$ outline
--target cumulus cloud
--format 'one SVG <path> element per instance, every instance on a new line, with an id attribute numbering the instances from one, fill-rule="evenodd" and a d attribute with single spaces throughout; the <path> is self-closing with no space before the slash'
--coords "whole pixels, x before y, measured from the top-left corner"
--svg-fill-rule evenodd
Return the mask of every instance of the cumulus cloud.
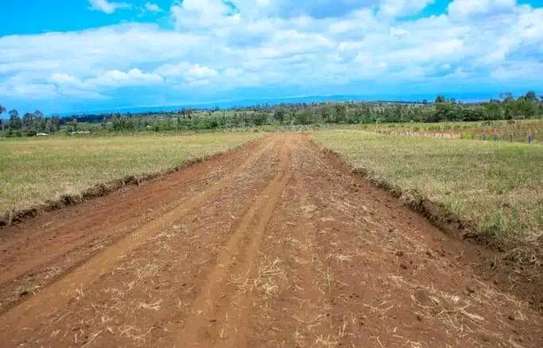
<path id="1" fill-rule="evenodd" d="M 386 17 L 403 17 L 408 16 L 419 13 L 421 11 L 429 5 L 435 1 L 433 0 L 383 0 L 379 6 L 379 10 L 380 14 Z"/>
<path id="2" fill-rule="evenodd" d="M 127 71 L 111 70 L 106 71 L 96 77 L 87 80 L 84 84 L 94 87 L 100 87 L 113 88 L 133 86 L 155 84 L 162 82 L 162 76 L 155 74 L 142 72 L 139 68 L 134 68 Z"/>
<path id="3" fill-rule="evenodd" d="M 116 10 L 126 8 L 130 8 L 131 6 L 130 4 L 123 2 L 114 2 L 107 0 L 89 0 L 90 7 L 94 10 L 103 12 L 107 14 L 113 14 Z"/>
<path id="4" fill-rule="evenodd" d="M 162 10 L 159 5 L 155 4 L 157 3 L 148 2 L 146 4 L 145 2 L 144 8 L 149 12 L 155 13 L 162 12 Z"/>
<path id="5" fill-rule="evenodd" d="M 185 0 L 171 6 L 171 12 L 177 29 L 192 29 L 216 27 L 221 27 L 238 24 L 239 16 L 238 10 L 233 3 L 220 0 Z"/>
<path id="6" fill-rule="evenodd" d="M 454 0 L 449 4 L 448 9 L 449 14 L 453 17 L 459 17 L 461 18 L 478 15 L 486 15 L 507 12 L 513 10 L 516 6 L 516 0 Z"/>
<path id="7" fill-rule="evenodd" d="M 186 62 L 181 62 L 176 64 L 165 64 L 158 67 L 155 71 L 155 73 L 164 78 L 168 82 L 176 84 L 183 83 L 187 85 L 203 85 L 211 83 L 213 79 L 219 75 L 218 71 L 210 67 L 198 64 L 193 64 Z"/>
<path id="8" fill-rule="evenodd" d="M 75 32 L 0 37 L 0 95 L 16 98 L 59 98 L 70 96 L 83 99 L 106 98 L 126 88 L 153 88 L 148 94 L 184 96 L 188 99 L 219 97 L 241 96 L 249 90 L 279 91 L 284 95 L 347 92 L 354 94 L 375 90 L 377 85 L 396 86 L 425 86 L 432 91 L 445 84 L 463 89 L 467 83 L 504 85 L 508 82 L 531 81 L 540 74 L 543 54 L 543 9 L 518 4 L 510 0 L 453 0 L 446 13 L 429 17 L 405 18 L 421 11 L 433 1 L 429 0 L 408 1 L 386 0 L 361 2 L 344 0 L 344 9 L 331 15 L 318 12 L 334 3 L 327 0 L 300 3 L 299 15 L 282 14 L 294 2 L 265 0 L 232 2 L 220 0 L 185 0 L 172 5 L 169 12 L 174 29 L 166 29 L 150 24 L 125 24 Z"/>

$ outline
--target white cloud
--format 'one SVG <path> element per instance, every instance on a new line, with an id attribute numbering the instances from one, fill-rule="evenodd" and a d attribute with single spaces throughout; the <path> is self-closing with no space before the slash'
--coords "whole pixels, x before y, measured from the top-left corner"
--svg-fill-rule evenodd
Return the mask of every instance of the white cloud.
<path id="1" fill-rule="evenodd" d="M 93 10 L 99 11 L 103 12 L 107 14 L 113 14 L 116 10 L 126 8 L 130 8 L 131 6 L 130 4 L 123 2 L 114 2 L 107 0 L 89 0 L 90 5 Z"/>
<path id="2" fill-rule="evenodd" d="M 144 6 L 147 11 L 150 12 L 155 13 L 162 12 L 162 10 L 159 5 L 155 4 L 157 3 L 147 2 Z"/>
<path id="3" fill-rule="evenodd" d="M 403 17 L 419 13 L 421 11 L 429 5 L 435 1 L 433 0 L 382 0 L 379 6 L 379 12 L 382 16 L 389 17 Z"/>
<path id="4" fill-rule="evenodd" d="M 391 27 L 390 30 L 390 35 L 395 38 L 399 38 L 400 39 L 405 37 L 409 35 L 409 31 L 406 30 L 401 28 Z"/>
<path id="5" fill-rule="evenodd" d="M 191 96 L 226 95 L 232 90 L 265 88 L 286 93 L 334 93 L 333 86 L 372 86 L 385 83 L 400 85 L 431 85 L 434 81 L 459 86 L 466 81 L 490 83 L 494 81 L 514 81 L 513 71 L 526 76 L 539 76 L 543 51 L 543 10 L 505 0 L 480 0 L 484 5 L 475 5 L 467 0 L 454 0 L 445 14 L 415 19 L 403 17 L 421 10 L 432 1 L 368 1 L 365 7 L 351 7 L 339 17 L 302 14 L 292 17 L 280 16 L 282 9 L 277 2 L 243 0 L 236 2 L 237 10 L 221 0 L 187 0 L 172 6 L 170 11 L 176 30 L 166 30 L 150 24 L 125 24 L 75 32 L 0 37 L 0 95 L 36 98 L 50 98 L 70 96 L 80 98 L 105 98 L 127 87 L 155 87 L 155 93 Z M 319 10 L 313 6 L 309 14 Z"/>
<path id="6" fill-rule="evenodd" d="M 453 17 L 457 17 L 462 18 L 477 15 L 493 14 L 511 11 L 516 7 L 516 0 L 454 0 L 449 4 L 448 9 L 449 14 Z"/>
<path id="7" fill-rule="evenodd" d="M 145 85 L 151 85 L 161 83 L 163 80 L 162 76 L 152 73 L 146 73 L 137 68 L 134 68 L 127 71 L 111 70 L 106 71 L 94 78 L 86 80 L 85 83 L 91 86 L 99 87 L 114 88 L 134 86 Z"/>
<path id="8" fill-rule="evenodd" d="M 190 85 L 201 84 L 199 85 L 210 83 L 215 78 L 219 76 L 219 72 L 216 70 L 209 67 L 198 64 L 191 64 L 187 62 L 183 62 L 175 64 L 166 64 L 159 67 L 154 72 L 168 81 L 176 84 L 183 83 Z"/>
<path id="9" fill-rule="evenodd" d="M 239 16 L 225 1 L 209 0 L 184 0 L 183 2 L 172 5 L 171 10 L 174 21 L 177 29 L 192 29 L 216 27 L 221 27 L 236 24 L 239 20 Z"/>
<path id="10" fill-rule="evenodd" d="M 50 76 L 48 83 L 56 88 L 56 92 L 60 95 L 67 96 L 73 96 L 89 98 L 104 98 L 104 95 L 98 92 L 115 89 L 123 87 L 131 87 L 157 85 L 161 84 L 164 80 L 162 76 L 154 73 L 146 73 L 136 68 L 126 71 L 114 70 L 110 70 L 102 72 L 93 77 L 85 79 L 81 79 L 73 75 L 65 73 L 55 73 Z"/>
<path id="11" fill-rule="evenodd" d="M 193 78 L 197 79 L 213 77 L 217 75 L 217 71 L 211 68 L 197 64 L 192 66 L 191 66 L 188 72 L 188 75 Z"/>

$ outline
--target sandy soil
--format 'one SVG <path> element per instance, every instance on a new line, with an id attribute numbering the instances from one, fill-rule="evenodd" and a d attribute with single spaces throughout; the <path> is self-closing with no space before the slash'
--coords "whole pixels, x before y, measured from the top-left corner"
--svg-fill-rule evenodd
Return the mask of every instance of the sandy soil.
<path id="1" fill-rule="evenodd" d="M 387 193 L 351 173 L 342 163 L 313 144 L 308 136 L 300 134 L 277 134 L 152 181 L 38 217 L 0 231 L 0 347 L 32 346 L 57 347 L 71 346 L 242 347 L 543 347 L 543 317 L 522 299 L 504 291 L 477 271 L 481 258 L 493 255 L 446 235 Z"/>

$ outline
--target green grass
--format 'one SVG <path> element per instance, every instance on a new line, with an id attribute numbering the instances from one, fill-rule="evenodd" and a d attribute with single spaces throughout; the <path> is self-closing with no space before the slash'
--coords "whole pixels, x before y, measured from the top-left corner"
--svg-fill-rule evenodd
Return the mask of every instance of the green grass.
<path id="1" fill-rule="evenodd" d="M 259 133 L 211 133 L 179 136 L 169 135 L 146 135 L 98 137 L 67 137 L 4 139 L 0 138 L 0 216 L 7 211 L 27 208 L 60 197 L 65 194 L 78 194 L 92 186 L 128 176 L 150 174 L 162 172 L 177 166 L 188 160 L 203 157 L 232 148 L 257 137 Z"/>
<path id="2" fill-rule="evenodd" d="M 434 202 L 443 204 L 449 211 L 475 224 L 480 232 L 489 234 L 499 239 L 530 240 L 543 234 L 543 145 L 531 145 L 516 143 L 474 141 L 476 140 L 452 140 L 421 137 L 387 136 L 358 130 L 329 130 L 315 133 L 315 139 L 327 147 L 339 153 L 356 168 L 365 168 L 373 178 L 400 187 L 404 192 L 414 191 Z"/>

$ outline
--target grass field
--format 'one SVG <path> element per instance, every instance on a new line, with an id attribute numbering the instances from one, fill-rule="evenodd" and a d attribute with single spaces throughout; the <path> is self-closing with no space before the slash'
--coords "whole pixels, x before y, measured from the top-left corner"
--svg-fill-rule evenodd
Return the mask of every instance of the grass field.
<path id="1" fill-rule="evenodd" d="M 53 199 L 57 199 L 65 194 L 77 194 L 98 183 L 104 183 L 127 176 L 157 173 L 177 166 L 188 160 L 202 157 L 232 148 L 257 137 L 259 133 L 218 133 L 180 136 L 141 135 L 133 136 L 98 137 L 68 137 L 0 139 L 0 216 L 7 211 L 23 209 Z"/>
<path id="2" fill-rule="evenodd" d="M 533 139 L 533 143 L 543 144 L 543 119 L 527 119 L 529 120 L 501 121 L 458 122 L 422 123 L 402 123 L 368 124 L 360 126 L 366 130 L 389 135 L 418 135 L 444 137 L 449 136 L 453 138 L 476 140 L 487 140 L 491 141 L 496 140 L 502 141 L 528 143 L 528 134 L 532 134 Z"/>
<path id="3" fill-rule="evenodd" d="M 328 130 L 314 133 L 316 140 L 327 147 L 339 153 L 355 167 L 367 170 L 370 176 L 401 188 L 405 192 L 414 191 L 436 203 L 441 203 L 451 212 L 474 223 L 481 233 L 488 233 L 499 239 L 531 240 L 543 234 L 543 146 L 501 142 L 487 142 L 471 140 L 453 140 L 422 137 L 411 137 L 384 135 L 357 130 Z"/>

